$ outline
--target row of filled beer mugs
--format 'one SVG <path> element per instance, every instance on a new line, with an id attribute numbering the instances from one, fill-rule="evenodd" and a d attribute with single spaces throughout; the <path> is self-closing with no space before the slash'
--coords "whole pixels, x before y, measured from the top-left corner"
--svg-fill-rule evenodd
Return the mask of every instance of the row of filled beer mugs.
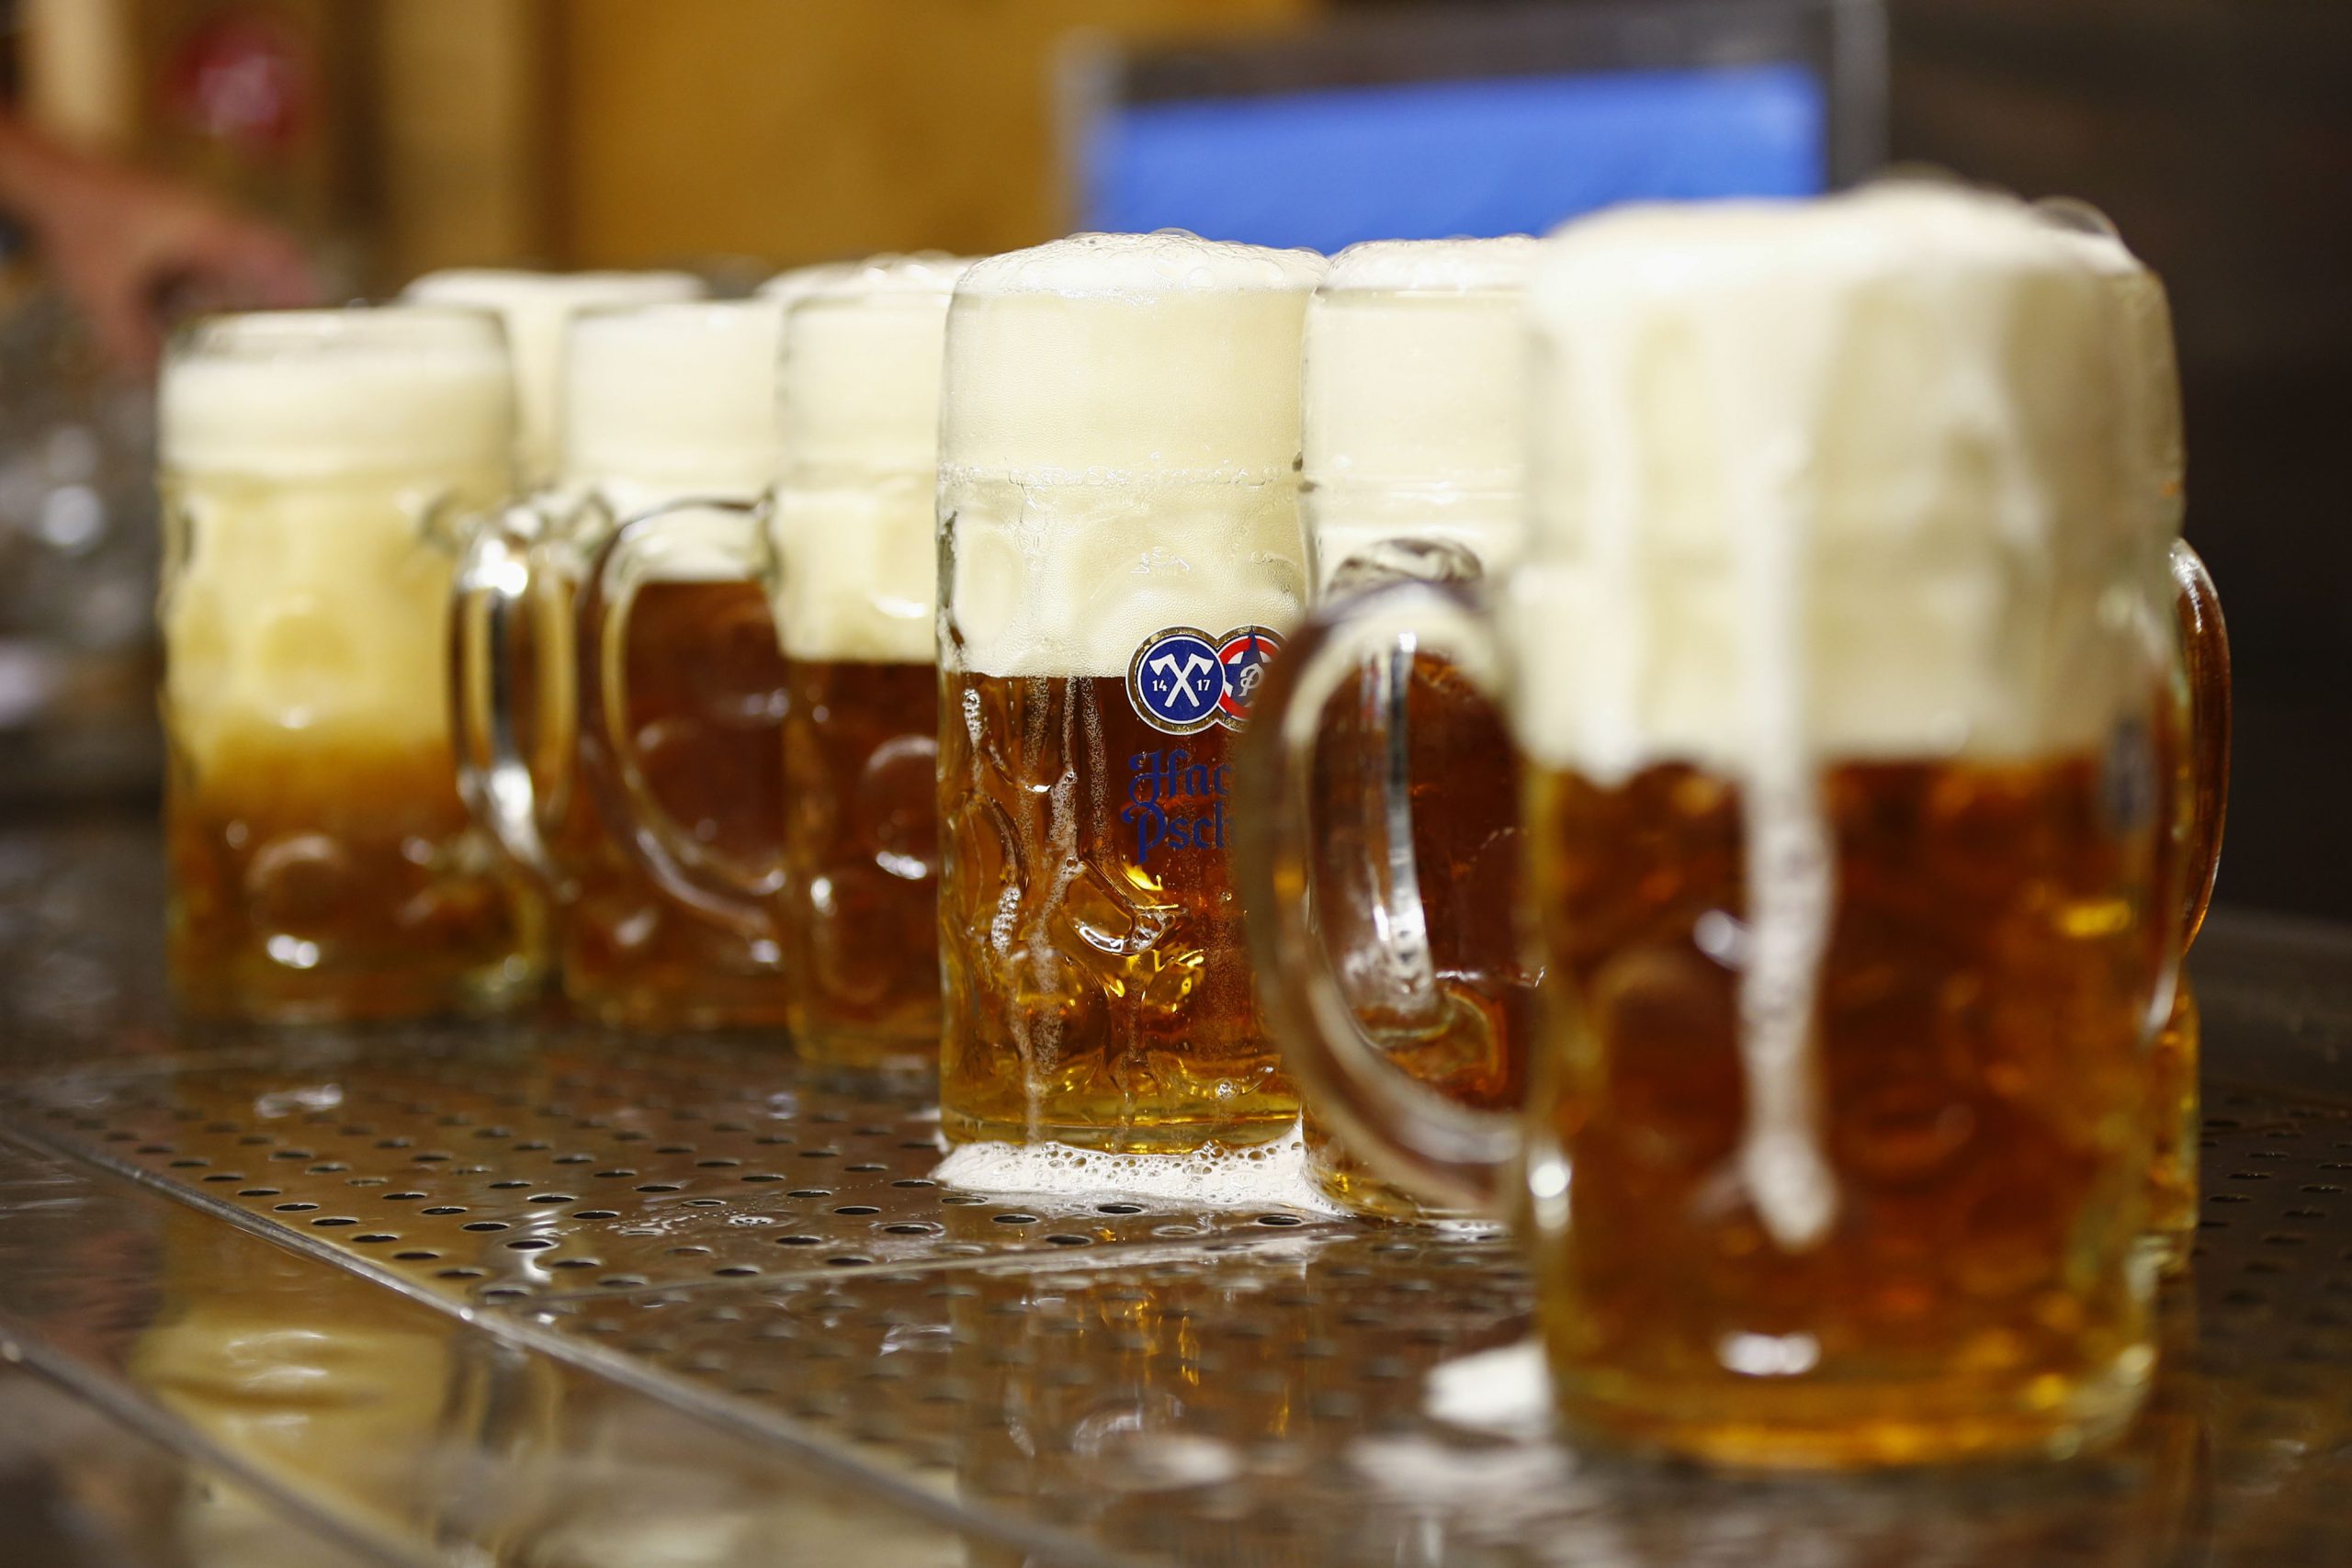
<path id="1" fill-rule="evenodd" d="M 516 330 L 525 407 L 558 408 L 526 501 L 501 508 L 513 456 L 512 384 L 492 321 L 439 306 L 220 321 L 187 335 L 164 380 L 174 976 L 194 1011 L 284 1019 L 511 1005 L 538 985 L 550 902 L 564 988 L 589 1016 L 656 1027 L 788 1020 L 805 1058 L 856 1067 L 936 1062 L 947 1136 L 1161 1152 L 1272 1141 L 1306 1116 L 1326 1189 L 1369 1212 L 1521 1211 L 1534 1242 L 1554 1368 L 1571 1415 L 1634 1439 L 1742 1462 L 1837 1464 L 2076 1446 L 2120 1426 L 2148 1381 L 2150 1262 L 2182 1249 L 2194 1019 L 2175 982 L 2218 846 L 2222 654 L 2210 587 L 2179 541 L 2181 458 L 2168 320 L 2158 283 L 2086 215 L 1944 186 L 1889 186 L 1809 204 L 1635 209 L 1575 222 L 1550 240 L 1378 243 L 1324 259 L 1174 236 L 1087 235 L 973 264 L 914 257 L 785 278 L 761 301 L 650 304 L 579 315 L 557 357 Z"/>

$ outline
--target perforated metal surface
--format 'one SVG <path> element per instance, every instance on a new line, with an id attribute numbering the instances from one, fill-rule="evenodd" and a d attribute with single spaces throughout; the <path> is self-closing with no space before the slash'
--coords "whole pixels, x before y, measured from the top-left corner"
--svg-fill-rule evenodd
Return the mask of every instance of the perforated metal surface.
<path id="1" fill-rule="evenodd" d="M 185 1039 L 162 1033 L 70 1068 L 62 1043 L 20 1055 L 0 1115 L 57 1182 L 117 1180 L 199 1228 L 274 1239 L 348 1288 L 407 1299 L 532 1387 L 592 1378 L 682 1422 L 709 1450 L 800 1472 L 815 1461 L 859 1514 L 872 1562 L 1087 1560 L 1272 1563 L 2313 1563 L 2352 1561 L 2352 1102 L 2333 1056 L 2352 1023 L 2352 936 L 2223 925 L 2205 982 L 2209 1062 L 2205 1211 L 2191 1281 L 2167 1291 L 2156 1406 L 2119 1450 L 2075 1466 L 1841 1481 L 1742 1481 L 1622 1463 L 1510 1423 L 1464 1425 L 1432 1409 L 1432 1371 L 1524 1337 L 1532 1287 L 1508 1239 L 1263 1212 L 1216 1213 L 1114 1199 L 1052 1203 L 934 1185 L 935 1125 L 918 1097 L 805 1084 L 782 1055 L 741 1043 L 627 1043 L 562 1032 Z M 497 1462 L 528 1465 L 612 1404 L 573 1397 L 495 1438 Z M 221 1310 L 223 1272 L 192 1273 L 160 1247 L 153 1322 Z M 481 1533 L 493 1560 L 595 1562 L 545 1521 Z M 800 1560 L 749 1525 L 718 1554 L 684 1538 L 666 1562 Z M 915 1540 L 876 1521 L 906 1517 L 910 1497 L 963 1524 Z M 67 1305 L 0 1284 L 0 1313 L 74 1322 Z M 34 1210 L 0 1203 L 0 1277 Z M 127 958 L 113 1017 L 152 1006 Z M 432 1438 L 494 1447 L 474 1425 Z M 337 1313 L 305 1329 L 332 1348 Z M 74 1019 L 34 1021 L 62 1043 Z"/>

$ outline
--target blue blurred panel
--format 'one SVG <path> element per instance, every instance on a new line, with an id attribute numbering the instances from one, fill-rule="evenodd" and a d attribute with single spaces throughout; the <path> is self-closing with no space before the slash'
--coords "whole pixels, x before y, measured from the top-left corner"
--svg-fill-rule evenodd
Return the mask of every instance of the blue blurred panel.
<path id="1" fill-rule="evenodd" d="M 1825 189 L 1827 167 L 1825 94 L 1813 73 L 1796 64 L 1458 81 L 1120 106 L 1102 118 L 1085 150 L 1087 226 L 1118 231 L 1180 226 L 1211 237 L 1332 250 L 1360 239 L 1538 232 L 1581 212 L 1625 199 L 1808 195 Z"/>

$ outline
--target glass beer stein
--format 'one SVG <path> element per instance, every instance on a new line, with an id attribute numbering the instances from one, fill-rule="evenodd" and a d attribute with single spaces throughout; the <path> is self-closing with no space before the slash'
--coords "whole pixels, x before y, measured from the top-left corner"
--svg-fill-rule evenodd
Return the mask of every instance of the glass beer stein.
<path id="1" fill-rule="evenodd" d="M 1498 1111 L 1521 1103 L 1536 970 L 1522 961 L 1512 918 L 1519 871 L 1519 761 L 1497 703 L 1438 651 L 1398 648 L 1362 663 L 1328 703 L 1313 762 L 1314 897 L 1319 928 L 1360 1027 L 1402 1071 L 1466 1104 Z M 1341 615 L 1351 594 L 1404 577 L 1472 584 L 1510 567 L 1522 546 L 1523 291 L 1536 243 L 1517 235 L 1499 239 L 1371 242 L 1336 255 L 1308 310 L 1305 337 L 1303 504 L 1321 603 Z M 1309 1105 L 1302 1117 L 1310 1175 L 1328 1197 L 1356 1211 L 1408 1219 L 1442 1212 L 1348 1152 Z M 1403 769 L 1405 818 L 1391 818 L 1389 792 L 1364 786 L 1394 767 Z"/>
<path id="2" fill-rule="evenodd" d="M 781 367 L 781 474 L 767 502 L 723 509 L 690 503 L 643 516 L 619 531 L 596 569 L 596 591 L 582 609 L 589 727 L 605 739 L 635 840 L 718 905 L 776 922 L 790 1026 L 801 1058 L 832 1068 L 930 1072 L 935 1067 L 939 1026 L 936 813 L 937 675 L 933 658 L 936 554 L 933 517 L 942 339 L 949 293 L 964 263 L 942 256 L 878 260 L 816 283 L 786 309 Z M 645 637 L 656 580 L 684 564 L 698 576 L 755 596 L 769 646 L 780 645 L 784 725 L 779 747 L 781 874 L 772 885 L 707 853 L 703 840 L 636 781 L 650 761 L 622 719 L 645 689 L 625 649 Z"/>
<path id="3" fill-rule="evenodd" d="M 1302 317 L 1322 258 L 1161 234 L 1089 234 L 979 262 L 959 285 L 948 323 L 940 446 L 942 952 L 944 993 L 942 1124 L 951 1141 L 1055 1142 L 1136 1153 L 1266 1142 L 1290 1130 L 1297 1105 L 1260 1012 L 1230 861 L 1232 749 L 1259 681 L 1298 613 L 1307 589 L 1297 499 Z"/>
<path id="4" fill-rule="evenodd" d="M 773 910 L 714 898 L 662 843 L 644 844 L 633 823 L 639 801 L 656 807 L 702 856 L 774 888 L 781 832 L 783 670 L 763 595 L 721 565 L 680 556 L 650 571 L 622 658 L 628 698 L 614 720 L 631 761 L 625 780 L 605 730 L 579 721 L 579 694 L 594 677 L 581 671 L 571 626 L 582 578 L 620 520 L 687 496 L 747 506 L 773 481 L 775 461 L 774 379 L 781 308 L 766 301 L 674 303 L 582 314 L 571 329 L 560 484 L 506 512 L 478 538 L 458 578 L 456 714 L 462 782 L 481 822 L 555 891 L 557 947 L 563 995 L 582 1016 L 638 1030 L 781 1026 L 787 1015 L 783 955 Z"/>
<path id="5" fill-rule="evenodd" d="M 1491 619 L 1441 587 L 1393 584 L 1290 650 L 1242 773 L 1242 845 L 1269 1001 L 1308 1100 L 1401 1179 L 1498 1201 L 1523 1214 L 1536 1266 L 1542 1330 L 1563 1416 L 1627 1444 L 1746 1467 L 1845 1467 L 2077 1450 L 2120 1429 L 2143 1402 L 2152 1371 L 2151 1271 L 2138 1262 L 2150 1148 L 2149 1033 L 2178 955 L 2178 886 L 2167 880 L 2157 748 L 2169 543 L 2132 489 L 2114 297 L 2079 252 L 2020 203 L 1953 189 L 1894 186 L 1812 203 L 1629 209 L 1569 226 L 1550 242 L 1534 280 L 1529 554 L 1498 588 Z M 1368 1050 L 1306 918 L 1301 816 L 1317 712 L 1336 683 L 1407 637 L 1500 682 L 1528 770 L 1522 906 L 1546 974 L 1528 1110 L 1514 1122 L 1434 1096 Z"/>
<path id="6" fill-rule="evenodd" d="M 516 478 L 525 493 L 537 492 L 557 482 L 560 474 L 565 346 L 571 323 L 582 312 L 697 299 L 705 290 L 700 278 L 680 272 L 600 272 L 554 273 L 497 268 L 457 268 L 425 274 L 408 284 L 404 297 L 418 303 L 481 309 L 495 313 L 503 323 L 514 379 L 516 404 Z"/>
<path id="7" fill-rule="evenodd" d="M 161 474 L 167 550 L 160 615 L 166 654 L 168 958 L 175 992 L 189 1013 L 221 1019 L 308 1021 L 495 1010 L 530 993 L 542 970 L 538 897 L 469 822 L 457 786 L 445 708 L 449 584 L 469 520 L 496 505 L 508 485 L 514 413 L 504 351 L 495 319 L 467 310 L 398 308 L 225 316 L 196 324 L 173 344 L 160 389 Z"/>

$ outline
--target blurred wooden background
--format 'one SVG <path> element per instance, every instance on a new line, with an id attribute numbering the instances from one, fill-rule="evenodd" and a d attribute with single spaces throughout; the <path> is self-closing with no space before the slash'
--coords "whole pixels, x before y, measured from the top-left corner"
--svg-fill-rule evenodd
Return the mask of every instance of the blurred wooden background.
<path id="1" fill-rule="evenodd" d="M 1005 249 L 1052 236 L 1065 227 L 1054 122 L 1057 62 L 1090 35 L 1129 39 L 1231 35 L 1296 24 L 1317 0 L 27 0 L 26 52 L 31 111 L 65 134 L 198 175 L 342 248 L 356 288 L 379 293 L 434 265 L 526 261 L 566 266 L 634 265 L 736 257 L 768 265 L 892 248 Z M 268 86 L 252 55 L 288 56 L 292 127 L 266 135 L 222 134 L 218 120 Z M 222 82 L 220 110 L 190 106 L 188 82 L 209 72 Z"/>

